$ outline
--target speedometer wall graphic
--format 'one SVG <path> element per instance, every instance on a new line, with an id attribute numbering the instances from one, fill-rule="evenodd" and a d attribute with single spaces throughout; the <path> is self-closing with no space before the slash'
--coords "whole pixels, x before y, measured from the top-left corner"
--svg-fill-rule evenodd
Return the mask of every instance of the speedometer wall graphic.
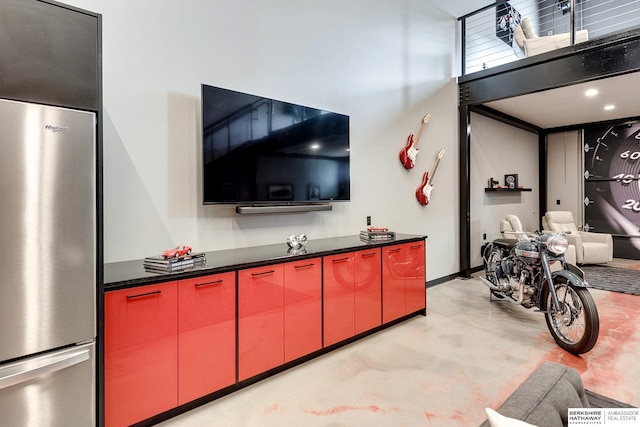
<path id="1" fill-rule="evenodd" d="M 585 230 L 612 234 L 614 238 L 614 256 L 618 257 L 639 259 L 640 255 L 640 123 L 628 124 L 587 129 L 584 135 L 584 154 Z"/>

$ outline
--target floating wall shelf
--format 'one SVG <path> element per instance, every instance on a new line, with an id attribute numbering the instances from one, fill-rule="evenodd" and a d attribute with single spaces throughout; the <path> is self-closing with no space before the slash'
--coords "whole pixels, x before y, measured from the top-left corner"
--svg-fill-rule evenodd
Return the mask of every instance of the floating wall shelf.
<path id="1" fill-rule="evenodd" d="M 485 188 L 485 192 L 530 192 L 533 190 L 530 188 L 518 188 L 514 189 L 504 188 Z"/>

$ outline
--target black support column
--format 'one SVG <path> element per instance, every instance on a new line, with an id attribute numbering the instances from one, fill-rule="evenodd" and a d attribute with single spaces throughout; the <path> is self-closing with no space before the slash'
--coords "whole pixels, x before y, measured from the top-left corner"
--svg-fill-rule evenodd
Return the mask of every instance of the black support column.
<path id="1" fill-rule="evenodd" d="M 471 208 L 470 196 L 470 107 L 466 104 L 459 105 L 459 219 L 460 241 L 459 253 L 460 261 L 460 273 L 465 277 L 470 277 L 470 261 L 471 257 L 470 250 L 470 243 L 471 235 L 470 228 Z"/>

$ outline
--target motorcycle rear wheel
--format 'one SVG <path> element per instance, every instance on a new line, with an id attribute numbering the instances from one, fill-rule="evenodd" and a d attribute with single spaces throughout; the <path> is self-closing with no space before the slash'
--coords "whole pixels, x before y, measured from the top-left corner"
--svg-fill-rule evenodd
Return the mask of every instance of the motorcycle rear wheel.
<path id="1" fill-rule="evenodd" d="M 543 296 L 546 306 L 545 318 L 549 331 L 558 345 L 565 350 L 573 354 L 582 354 L 591 350 L 596 344 L 599 333 L 599 318 L 596 305 L 588 289 L 574 286 L 561 276 L 554 279 L 555 293 L 563 308 L 562 312 L 556 312 L 553 308 L 553 301 L 549 287 L 545 287 L 545 292 Z"/>

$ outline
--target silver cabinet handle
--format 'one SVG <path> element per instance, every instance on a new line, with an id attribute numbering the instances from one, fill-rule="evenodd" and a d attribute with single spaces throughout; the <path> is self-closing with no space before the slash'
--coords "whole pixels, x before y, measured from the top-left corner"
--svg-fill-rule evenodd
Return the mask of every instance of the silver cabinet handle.
<path id="1" fill-rule="evenodd" d="M 38 378 L 80 363 L 90 359 L 90 349 L 84 346 L 83 348 L 70 350 L 64 350 L 54 354 L 41 356 L 12 364 L 4 368 L 0 368 L 0 390 L 6 388 Z"/>

